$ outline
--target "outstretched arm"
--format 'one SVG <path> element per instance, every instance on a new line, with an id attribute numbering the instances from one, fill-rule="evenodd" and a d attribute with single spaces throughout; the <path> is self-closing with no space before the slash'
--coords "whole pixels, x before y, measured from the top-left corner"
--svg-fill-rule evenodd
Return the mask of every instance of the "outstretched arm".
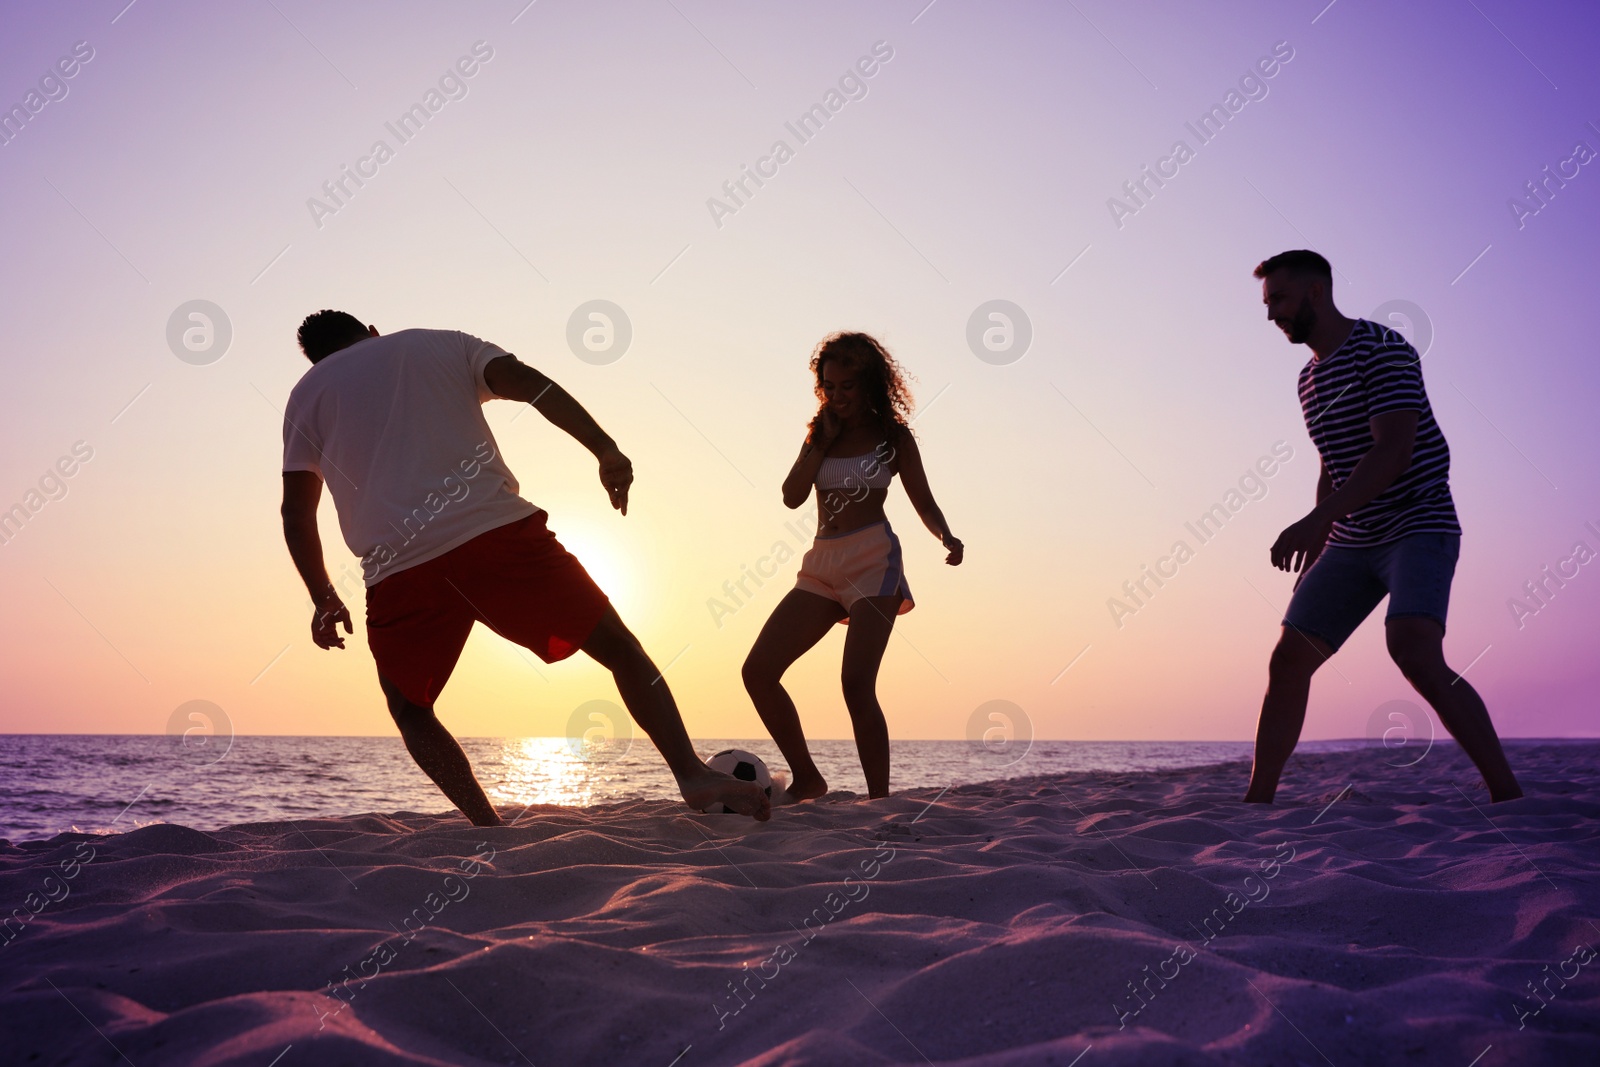
<path id="1" fill-rule="evenodd" d="M 350 615 L 333 586 L 326 571 L 316 516 L 323 485 L 322 479 L 312 471 L 285 471 L 283 475 L 283 499 L 281 509 L 284 537 L 292 559 L 311 596 L 315 609 L 312 625 L 312 638 L 319 648 L 344 647 L 344 641 L 337 631 L 341 621 L 347 634 L 353 631 Z"/>
<path id="2" fill-rule="evenodd" d="M 600 463 L 599 475 L 613 506 L 626 515 L 628 490 L 633 478 L 631 463 L 582 405 L 557 383 L 509 354 L 490 361 L 484 368 L 485 383 L 497 396 L 529 403 L 551 423 L 571 436 L 592 453 Z"/>
<path id="3" fill-rule="evenodd" d="M 946 563 L 958 566 L 963 560 L 964 545 L 952 534 L 940 508 L 934 500 L 914 437 L 906 429 L 895 443 L 897 469 L 909 499 L 927 528 L 938 537 L 948 552 Z"/>
<path id="4" fill-rule="evenodd" d="M 1341 486 L 1333 490 L 1325 467 L 1319 480 L 1317 505 L 1309 514 L 1283 531 L 1271 551 L 1272 564 L 1282 570 L 1303 571 L 1319 555 L 1332 524 L 1364 506 L 1385 491 L 1410 467 L 1419 412 L 1414 410 L 1397 410 L 1373 416 L 1368 422 L 1374 443 Z"/>

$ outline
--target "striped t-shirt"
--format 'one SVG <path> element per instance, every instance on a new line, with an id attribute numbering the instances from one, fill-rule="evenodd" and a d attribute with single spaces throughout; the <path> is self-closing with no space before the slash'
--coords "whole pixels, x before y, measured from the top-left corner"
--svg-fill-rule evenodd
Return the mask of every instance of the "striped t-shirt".
<path id="1" fill-rule="evenodd" d="M 1398 332 L 1366 320 L 1357 320 L 1345 344 L 1324 359 L 1311 359 L 1299 373 L 1299 397 L 1310 436 L 1331 479 L 1333 489 L 1339 489 L 1374 443 L 1368 420 L 1386 412 L 1409 410 L 1419 412 L 1411 464 L 1382 494 L 1334 524 L 1328 543 L 1355 546 L 1381 545 L 1415 533 L 1461 533 L 1448 482 L 1449 448 L 1436 422 L 1426 395 L 1417 352 Z"/>

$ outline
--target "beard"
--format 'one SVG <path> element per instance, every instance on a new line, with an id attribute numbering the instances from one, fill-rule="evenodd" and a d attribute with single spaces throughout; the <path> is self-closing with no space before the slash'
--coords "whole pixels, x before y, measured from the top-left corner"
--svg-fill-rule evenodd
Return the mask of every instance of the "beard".
<path id="1" fill-rule="evenodd" d="M 1305 297 L 1292 318 L 1287 320 L 1278 320 L 1277 324 L 1285 333 L 1291 344 L 1305 344 L 1316 323 L 1316 315 L 1309 298 Z"/>

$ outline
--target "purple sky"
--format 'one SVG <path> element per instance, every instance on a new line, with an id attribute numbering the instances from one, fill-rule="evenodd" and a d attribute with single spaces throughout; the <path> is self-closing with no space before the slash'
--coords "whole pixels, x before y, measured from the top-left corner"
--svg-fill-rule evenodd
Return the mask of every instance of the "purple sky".
<path id="1" fill-rule="evenodd" d="M 1594 343 L 1586 327 L 1600 210 L 1596 16 L 1563 4 L 1460 3 L 1014 4 L 733 5 L 680 0 L 614 5 L 218 5 L 118 2 L 0 13 L 0 104 L 37 105 L 0 146 L 4 381 L 0 394 L 0 505 L 28 510 L 0 550 L 1 731 L 159 732 L 184 700 L 214 700 L 241 733 L 389 733 L 362 635 L 343 653 L 319 653 L 277 525 L 280 408 L 305 365 L 292 340 L 307 311 L 340 306 L 385 329 L 463 328 L 512 350 L 574 391 L 635 459 L 640 479 L 626 520 L 610 514 L 581 450 L 505 401 L 489 417 L 524 487 L 664 664 L 696 736 L 752 736 L 761 728 L 738 682 L 738 664 L 793 575 L 792 562 L 728 619 L 708 603 L 779 540 L 800 548 L 778 494 L 811 408 L 804 363 L 815 341 L 836 328 L 876 332 L 915 374 L 928 475 L 969 558 L 949 569 L 897 489 L 890 505 L 919 605 L 897 628 L 880 685 L 895 737 L 961 737 L 984 701 L 1015 701 L 1041 738 L 1249 738 L 1290 579 L 1268 566 L 1267 546 L 1312 504 L 1317 469 L 1293 390 L 1305 354 L 1264 321 L 1253 264 L 1284 248 L 1313 246 L 1334 262 L 1339 306 L 1427 338 L 1425 380 L 1453 454 L 1452 486 L 1466 531 L 1445 650 L 1481 690 L 1505 735 L 1592 735 L 1600 566 L 1582 566 L 1533 613 L 1512 610 L 1526 583 L 1586 545 L 1600 553 Z M 480 632 L 439 707 L 460 734 L 559 734 L 574 706 L 615 692 L 591 664 L 542 668 Z M 1373 618 L 1316 680 L 1306 737 L 1363 737 L 1376 707 L 1414 696 L 1387 659 Z M 1294 456 L 1146 608 L 1117 627 L 1106 603 L 1280 440 Z M 814 734 L 847 736 L 833 636 L 792 675 Z M 634 339 L 612 363 L 580 360 L 566 342 L 568 316 L 595 298 L 624 308 Z M 969 317 L 991 299 L 1021 307 L 1033 336 L 1021 358 L 980 359 L 967 342 Z M 194 299 L 221 307 L 232 336 L 221 358 L 182 361 L 167 342 L 168 319 Z M 835 90 L 838 108 L 804 143 L 788 127 Z M 326 503 L 321 517 L 331 572 L 354 565 Z M 1234 91 L 1237 108 L 1204 144 L 1188 127 Z M 404 143 L 388 127 L 433 92 L 438 107 Z M 1170 174 L 1141 204 L 1122 192 L 1148 166 Z M 721 190 L 749 167 L 769 170 L 734 203 Z M 332 201 L 322 187 L 363 166 L 368 176 Z"/>

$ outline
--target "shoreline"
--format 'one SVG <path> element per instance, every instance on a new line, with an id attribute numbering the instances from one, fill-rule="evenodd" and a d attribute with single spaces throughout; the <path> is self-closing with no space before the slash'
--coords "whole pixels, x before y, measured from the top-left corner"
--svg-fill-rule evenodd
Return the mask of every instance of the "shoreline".
<path id="1" fill-rule="evenodd" d="M 206 833 L 238 829 L 291 826 L 313 819 L 415 818 L 465 821 L 428 787 L 422 793 L 436 799 L 440 806 L 424 810 L 412 807 L 345 812 L 331 815 L 318 812 L 297 816 L 241 820 L 220 825 L 194 825 L 182 820 L 133 818 L 125 830 L 71 827 L 43 835 L 10 837 L 0 836 L 0 845 L 16 846 L 53 842 L 58 838 L 105 837 L 151 826 L 177 826 Z M 898 789 L 891 796 L 928 796 L 942 788 L 957 789 L 1027 785 L 1062 780 L 1171 775 L 1238 768 L 1238 794 L 1242 796 L 1248 777 L 1251 756 L 1247 751 L 1236 758 L 1164 767 L 1099 768 L 957 780 L 945 785 L 913 785 Z M 612 797 L 590 803 L 572 804 L 497 800 L 491 788 L 491 800 L 504 818 L 513 819 L 519 812 L 537 810 L 610 814 L 625 811 L 636 805 L 664 805 L 692 815 L 675 794 Z M 1381 740 L 1355 739 L 1347 741 L 1303 743 L 1293 758 L 1276 806 L 1294 802 L 1293 769 L 1296 761 L 1348 753 L 1380 753 L 1385 750 Z M 1502 739 L 1507 749 L 1526 750 L 1541 747 L 1594 747 L 1596 762 L 1600 765 L 1600 739 L 1511 739 Z M 864 793 L 841 787 L 812 802 L 841 803 L 867 800 Z M 1432 747 L 1464 760 L 1456 743 L 1449 736 L 1433 741 Z M 1122 742 L 1040 742 L 1035 744 L 1108 745 L 1130 744 Z M 737 740 L 714 739 L 713 744 L 740 744 Z M 1148 742 L 1152 744 L 1186 745 L 1192 742 Z M 1404 774 L 1405 766 L 1398 766 L 1395 773 Z M 136 735 L 162 739 L 166 735 Z M 541 739 L 566 743 L 564 738 Z M 838 741 L 839 745 L 853 745 L 851 741 Z M 1249 743 L 1214 742 L 1221 745 Z M 400 739 L 396 736 L 392 739 L 398 747 Z M 492 738 L 493 743 L 509 739 Z M 1395 756 L 1396 764 L 1406 762 Z"/>

